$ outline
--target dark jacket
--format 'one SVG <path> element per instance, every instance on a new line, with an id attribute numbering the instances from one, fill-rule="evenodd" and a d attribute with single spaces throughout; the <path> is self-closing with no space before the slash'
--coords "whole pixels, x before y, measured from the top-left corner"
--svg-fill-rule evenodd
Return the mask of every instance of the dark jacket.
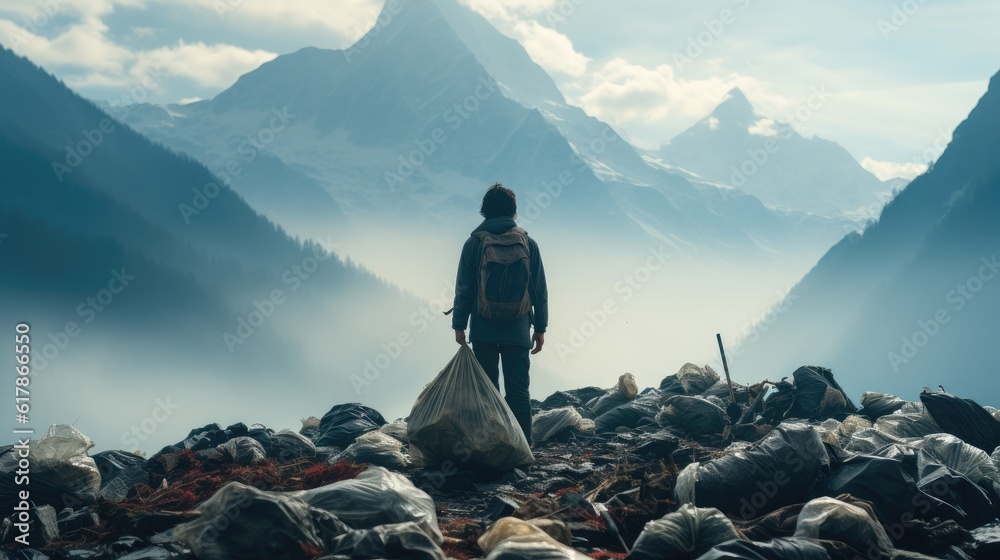
<path id="1" fill-rule="evenodd" d="M 504 344 L 531 347 L 531 325 L 537 333 L 545 333 L 548 320 L 548 296 L 544 270 L 537 243 L 528 236 L 529 246 L 531 283 L 529 289 L 532 305 L 532 312 L 518 319 L 505 321 L 482 318 L 477 312 L 476 307 L 480 260 L 480 239 L 471 234 L 463 247 L 459 264 L 455 289 L 454 311 L 452 325 L 454 330 L 466 330 L 471 315 L 470 342 Z M 473 231 L 486 231 L 493 234 L 505 233 L 517 225 L 511 217 L 496 217 L 484 221 Z"/>

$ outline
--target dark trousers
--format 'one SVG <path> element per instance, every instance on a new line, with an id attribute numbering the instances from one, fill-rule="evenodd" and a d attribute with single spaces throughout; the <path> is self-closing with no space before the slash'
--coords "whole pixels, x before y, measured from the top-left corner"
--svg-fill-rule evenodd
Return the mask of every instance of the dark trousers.
<path id="1" fill-rule="evenodd" d="M 506 393 L 505 399 L 519 424 L 529 443 L 532 441 L 531 434 L 532 419 L 529 392 L 529 369 L 530 365 L 529 348 L 519 346 L 502 344 L 474 343 L 473 349 L 477 359 L 487 375 L 499 391 L 499 366 L 502 358 L 502 363 Z"/>

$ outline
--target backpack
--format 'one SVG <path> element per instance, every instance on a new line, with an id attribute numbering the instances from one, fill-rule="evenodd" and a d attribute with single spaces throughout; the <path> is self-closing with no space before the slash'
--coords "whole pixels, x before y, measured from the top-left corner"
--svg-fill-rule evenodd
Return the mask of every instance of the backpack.
<path id="1" fill-rule="evenodd" d="M 494 320 L 511 320 L 520 318 L 531 310 L 530 287 L 530 263 L 529 244 L 526 231 L 516 227 L 503 234 L 492 234 L 483 230 L 472 233 L 481 240 L 480 254 L 481 258 L 478 285 L 477 309 L 480 316 Z"/>

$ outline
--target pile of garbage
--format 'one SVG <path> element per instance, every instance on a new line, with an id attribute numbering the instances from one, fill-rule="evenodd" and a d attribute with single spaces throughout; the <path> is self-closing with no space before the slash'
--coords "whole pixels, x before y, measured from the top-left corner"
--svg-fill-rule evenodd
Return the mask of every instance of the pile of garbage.
<path id="1" fill-rule="evenodd" d="M 19 459 L 13 446 L 0 448 L 0 506 L 12 515 L 0 521 L 0 558 L 144 560 L 195 558 L 206 560 L 383 558 L 388 559 L 702 559 L 986 559 L 1000 556 L 1000 412 L 944 391 L 923 391 L 915 401 L 869 392 L 855 405 L 826 368 L 806 366 L 781 381 L 731 386 L 710 368 L 686 364 L 655 387 L 639 389 L 632 374 L 622 374 L 610 388 L 589 387 L 557 392 L 534 404 L 533 445 L 530 449 L 510 410 L 469 353 L 460 352 L 418 397 L 409 418 L 389 422 L 377 411 L 358 403 L 337 404 L 321 417 L 308 417 L 298 432 L 241 424 L 195 428 L 182 440 L 148 457 L 121 451 L 88 454 L 94 443 L 72 426 L 54 426 L 30 448 L 32 503 L 18 503 L 14 479 Z M 29 548 L 14 540 L 25 528 L 32 535 Z"/>

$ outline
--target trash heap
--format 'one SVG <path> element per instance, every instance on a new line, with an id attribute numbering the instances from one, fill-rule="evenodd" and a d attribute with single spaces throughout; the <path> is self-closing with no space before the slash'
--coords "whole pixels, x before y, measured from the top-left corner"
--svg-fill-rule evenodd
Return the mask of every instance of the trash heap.
<path id="1" fill-rule="evenodd" d="M 322 416 L 305 419 L 300 431 L 276 431 L 259 425 L 203 426 L 147 458 L 118 450 L 88 454 L 94 443 L 72 426 L 54 426 L 31 447 L 32 502 L 21 509 L 14 493 L 15 450 L 0 447 L 0 507 L 14 514 L 0 522 L 0 558 L 146 560 L 197 558 L 206 560 L 347 558 L 532 560 L 577 559 L 826 560 L 946 558 L 953 560 L 1000 558 L 1000 412 L 946 392 L 923 392 L 913 402 L 893 395 L 866 392 L 856 406 L 826 368 L 805 366 L 780 381 L 730 386 L 710 368 L 686 364 L 655 387 L 640 389 L 632 375 L 622 374 L 610 388 L 590 387 L 560 391 L 534 403 L 533 447 L 525 454 L 526 442 L 502 398 L 461 352 L 422 392 L 409 418 L 389 422 L 377 411 L 358 403 L 337 404 Z M 13 543 L 19 522 L 30 526 L 31 549 Z"/>

